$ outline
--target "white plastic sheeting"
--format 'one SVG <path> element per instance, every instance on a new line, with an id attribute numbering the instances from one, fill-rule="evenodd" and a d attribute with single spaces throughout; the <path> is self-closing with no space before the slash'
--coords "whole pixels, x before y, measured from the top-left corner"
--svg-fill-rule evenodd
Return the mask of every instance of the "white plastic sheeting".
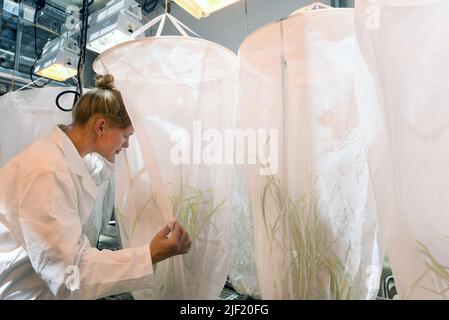
<path id="1" fill-rule="evenodd" d="M 386 241 L 387 250 L 399 296 L 403 299 L 449 299 L 449 198 L 447 194 L 449 189 L 449 65 L 447 61 L 449 54 L 449 2 L 445 0 L 398 0 L 392 1 L 356 0 L 356 22 L 357 38 L 362 54 L 358 59 L 357 93 L 364 136 L 367 147 L 369 164 L 372 175 L 376 200 Z"/>
<path id="2" fill-rule="evenodd" d="M 104 52 L 94 63 L 94 70 L 99 74 L 110 73 L 114 75 L 116 87 L 120 90 L 136 133 L 130 140 L 130 147 L 117 161 L 116 204 L 123 245 L 127 247 L 149 244 L 155 233 L 176 217 L 187 230 L 192 240 L 192 247 L 188 254 L 171 258 L 157 264 L 153 288 L 133 293 L 134 297 L 142 299 L 217 299 L 224 285 L 229 267 L 229 244 L 231 213 L 231 185 L 232 167 L 220 164 L 224 153 L 221 145 L 215 149 L 213 142 L 220 142 L 220 136 L 224 129 L 232 129 L 235 125 L 235 118 L 237 79 L 237 57 L 226 49 L 208 41 L 185 37 L 170 37 L 166 36 L 127 42 Z"/>
<path id="3" fill-rule="evenodd" d="M 32 89 L 12 92 L 8 93 L 0 98 L 0 165 L 4 165 L 9 160 L 18 153 L 24 149 L 35 140 L 44 135 L 49 133 L 57 124 L 67 124 L 71 122 L 71 113 L 62 111 L 57 108 L 55 102 L 57 95 L 68 88 L 54 87 L 46 87 L 39 89 Z M 68 94 L 61 97 L 60 104 L 65 108 L 70 108 L 73 102 L 73 94 Z"/>
<path id="4" fill-rule="evenodd" d="M 377 293 L 383 257 L 378 244 L 377 215 L 373 199 L 367 163 L 361 136 L 354 91 L 354 65 L 353 54 L 355 47 L 354 20 L 353 9 L 322 9 L 296 14 L 260 29 L 245 39 L 239 50 L 240 74 L 239 106 L 242 112 L 242 127 L 249 129 L 275 129 L 265 141 L 257 141 L 262 147 L 255 156 L 261 163 L 247 166 L 248 182 L 251 195 L 255 233 L 256 257 L 260 288 L 263 299 L 372 299 Z M 270 169 L 262 159 L 275 147 L 278 140 L 278 167 L 272 160 Z M 261 175 L 260 168 L 268 170 L 269 175 Z"/>

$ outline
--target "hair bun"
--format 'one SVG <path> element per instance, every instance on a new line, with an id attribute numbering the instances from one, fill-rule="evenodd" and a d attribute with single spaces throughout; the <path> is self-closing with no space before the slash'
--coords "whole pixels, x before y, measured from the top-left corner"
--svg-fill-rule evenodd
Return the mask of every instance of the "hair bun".
<path id="1" fill-rule="evenodd" d="M 112 75 L 111 74 L 107 74 L 105 75 L 100 75 L 96 77 L 96 81 L 95 86 L 100 89 L 113 89 L 114 87 L 114 79 Z"/>

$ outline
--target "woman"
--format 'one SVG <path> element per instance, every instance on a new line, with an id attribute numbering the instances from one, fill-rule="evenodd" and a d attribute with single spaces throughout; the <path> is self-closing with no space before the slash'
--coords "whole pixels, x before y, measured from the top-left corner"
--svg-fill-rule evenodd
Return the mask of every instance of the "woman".
<path id="1" fill-rule="evenodd" d="M 120 93 L 113 88 L 113 76 L 107 75 L 97 79 L 96 88 L 81 96 L 74 109 L 72 126 L 57 126 L 49 136 L 36 141 L 25 150 L 5 164 L 0 170 L 0 299 L 94 299 L 115 294 L 150 287 L 152 281 L 154 264 L 172 256 L 187 253 L 191 245 L 187 232 L 175 221 L 172 228 L 166 227 L 153 238 L 150 244 L 139 248 L 130 248 L 116 251 L 102 250 L 92 247 L 83 229 L 89 218 L 95 201 L 95 185 L 86 168 L 83 157 L 94 152 L 113 162 L 115 155 L 128 146 L 128 137 L 134 133 Z"/>

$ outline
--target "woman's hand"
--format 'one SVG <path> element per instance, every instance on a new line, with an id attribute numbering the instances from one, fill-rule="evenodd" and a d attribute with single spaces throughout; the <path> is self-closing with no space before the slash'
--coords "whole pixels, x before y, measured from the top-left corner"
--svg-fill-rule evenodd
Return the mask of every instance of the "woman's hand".
<path id="1" fill-rule="evenodd" d="M 179 223 L 180 222 L 175 221 L 172 230 L 168 226 L 167 226 L 157 233 L 153 238 L 150 244 L 150 251 L 153 265 L 154 264 L 173 256 L 186 253 L 190 250 L 191 246 L 191 242 L 190 238 L 188 234 Z M 172 231 L 172 234 L 170 238 L 168 238 L 169 232 Z"/>

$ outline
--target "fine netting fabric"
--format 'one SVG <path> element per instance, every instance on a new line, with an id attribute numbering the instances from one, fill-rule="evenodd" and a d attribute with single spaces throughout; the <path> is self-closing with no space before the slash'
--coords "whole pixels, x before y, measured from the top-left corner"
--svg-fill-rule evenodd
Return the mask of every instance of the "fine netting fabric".
<path id="1" fill-rule="evenodd" d="M 135 298 L 143 299 L 217 299 L 224 285 L 229 267 L 229 242 L 231 218 L 231 189 L 232 165 L 223 165 L 224 149 L 220 143 L 224 130 L 234 128 L 237 93 L 237 57 L 226 49 L 208 41 L 185 37 L 165 36 L 128 42 L 106 51 L 94 63 L 95 72 L 113 74 L 116 86 L 121 92 L 135 130 L 130 146 L 117 161 L 116 211 L 124 247 L 131 247 L 149 244 L 156 232 L 177 218 L 189 233 L 192 240 L 192 248 L 187 254 L 170 258 L 157 264 L 154 283 L 149 289 L 132 292 Z"/>
<path id="2" fill-rule="evenodd" d="M 251 198 L 255 235 L 256 259 L 261 294 L 264 299 L 371 299 L 376 297 L 383 258 L 378 238 L 377 217 L 364 147 L 362 142 L 354 91 L 354 54 L 355 42 L 353 9 L 324 9 L 295 14 L 260 29 L 245 39 L 239 50 L 240 68 L 239 104 L 243 129 L 258 130 L 257 151 L 253 149 L 252 164 L 247 165 L 248 182 Z"/>
<path id="3" fill-rule="evenodd" d="M 248 190 L 247 179 L 243 165 L 235 165 L 232 176 L 232 223 L 230 245 L 230 255 L 229 280 L 233 287 L 238 293 L 251 296 L 253 298 L 261 298 L 260 290 L 258 280 L 255 253 L 254 228 L 252 219 L 251 202 Z"/>
<path id="4" fill-rule="evenodd" d="M 445 0 L 400 0 L 390 1 L 356 0 L 356 32 L 361 54 L 357 56 L 357 75 L 356 80 L 358 104 L 376 201 L 387 251 L 400 299 L 449 299 L 449 202 L 447 194 L 449 187 L 449 65 L 447 61 L 449 54 L 449 2 Z"/>

